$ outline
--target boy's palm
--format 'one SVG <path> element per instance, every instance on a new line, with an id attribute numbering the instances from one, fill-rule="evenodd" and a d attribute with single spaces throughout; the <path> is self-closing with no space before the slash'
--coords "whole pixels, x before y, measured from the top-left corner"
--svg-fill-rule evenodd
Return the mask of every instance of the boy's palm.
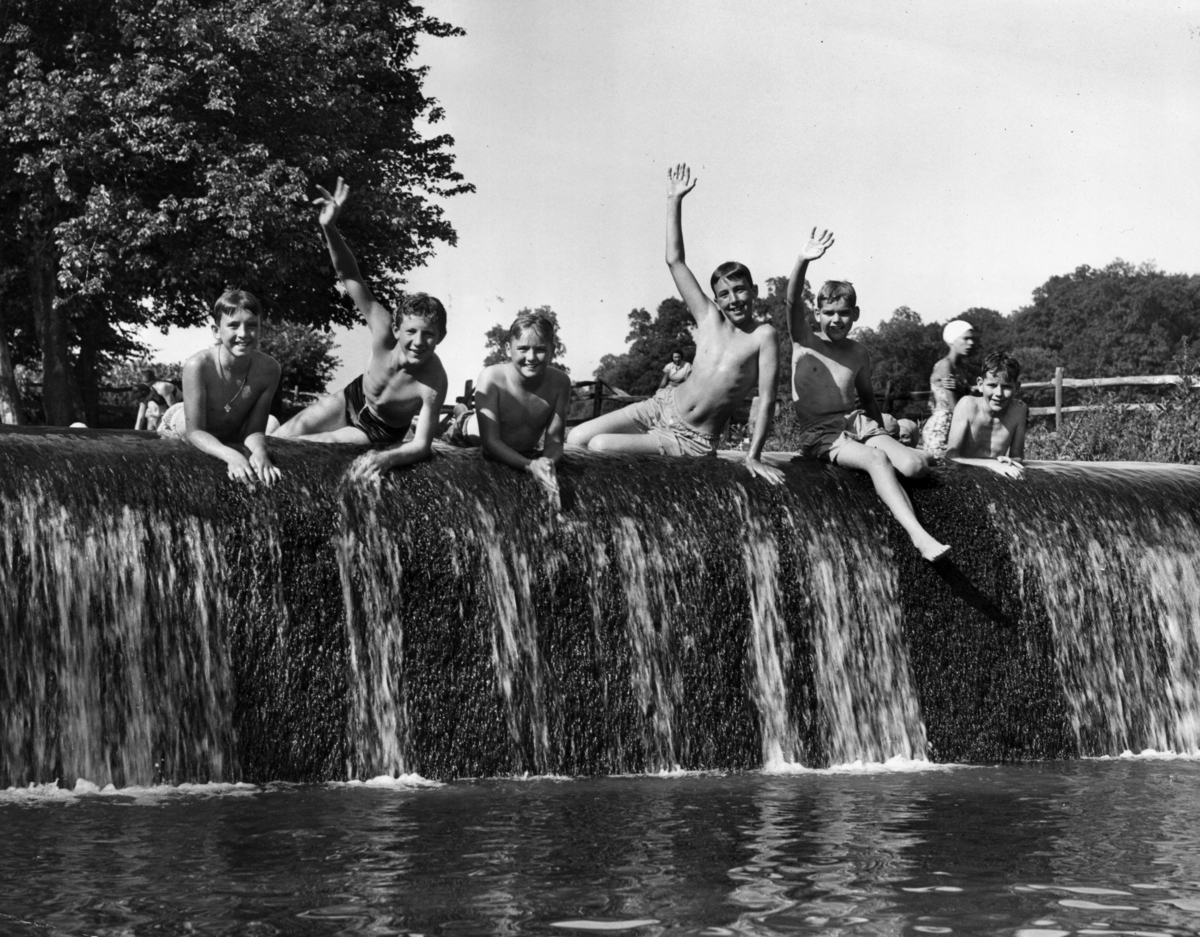
<path id="1" fill-rule="evenodd" d="M 809 239 L 802 252 L 802 258 L 808 260 L 819 259 L 834 244 L 834 238 L 832 232 L 823 229 L 818 236 L 815 226 Z"/>
<path id="2" fill-rule="evenodd" d="M 321 195 L 313 200 L 313 204 L 320 207 L 319 224 L 324 226 L 335 222 L 349 193 L 349 188 L 339 176 L 335 189 L 332 194 L 322 186 L 316 186 Z"/>
<path id="3" fill-rule="evenodd" d="M 691 179 L 689 166 L 682 163 L 668 169 L 668 198 L 681 198 L 694 188 L 698 180 Z"/>

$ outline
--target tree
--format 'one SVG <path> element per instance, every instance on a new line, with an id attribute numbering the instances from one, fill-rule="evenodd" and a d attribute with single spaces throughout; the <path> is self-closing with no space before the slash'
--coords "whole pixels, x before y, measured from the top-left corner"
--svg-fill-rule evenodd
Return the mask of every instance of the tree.
<path id="1" fill-rule="evenodd" d="M 283 322 L 267 324 L 260 345 L 262 350 L 278 360 L 281 366 L 279 391 L 293 391 L 305 394 L 322 394 L 341 361 L 332 354 L 334 339 L 332 334 L 293 323 Z"/>
<path id="2" fill-rule="evenodd" d="M 594 374 L 596 379 L 634 395 L 649 395 L 656 391 L 662 375 L 662 369 L 676 349 L 681 352 L 685 360 L 691 361 L 695 354 L 695 344 L 692 332 L 694 321 L 684 302 L 673 297 L 660 302 L 653 319 L 645 309 L 635 309 L 629 314 L 630 330 L 625 340 L 630 346 L 629 351 L 621 355 L 604 355 Z"/>
<path id="3" fill-rule="evenodd" d="M 890 381 L 896 393 L 928 389 L 930 372 L 937 360 L 945 355 L 946 349 L 941 340 L 942 324 L 923 323 L 919 314 L 906 306 L 900 306 L 876 329 L 864 327 L 855 329 L 852 337 L 864 345 L 871 354 L 873 383 L 877 391 L 882 392 Z"/>
<path id="4" fill-rule="evenodd" d="M 485 333 L 485 346 L 488 352 L 482 365 L 486 367 L 509 360 L 507 349 L 510 327 L 497 323 Z M 560 338 L 557 315 L 550 307 L 545 305 L 537 308 L 535 312 L 545 315 L 553 322 L 555 330 L 555 339 L 552 357 L 555 367 L 569 373 L 569 369 L 561 361 L 567 350 L 565 345 Z M 530 308 L 526 307 L 519 311 L 518 316 L 530 312 Z"/>
<path id="5" fill-rule="evenodd" d="M 419 126 L 440 121 L 444 112 L 421 89 L 426 70 L 411 64 L 420 37 L 462 34 L 406 0 L 324 0 L 6 0 L 0 20 L 0 64 L 11 77 L 0 97 L 0 218 L 17 236 L 43 362 L 46 417 L 53 423 L 70 422 L 81 410 L 75 379 L 94 380 L 99 359 L 136 326 L 196 325 L 224 288 L 245 287 L 298 324 L 351 323 L 352 308 L 337 296 L 309 204 L 316 184 L 345 176 L 356 191 L 341 224 L 383 302 L 396 304 L 406 271 L 428 260 L 437 242 L 454 244 L 455 233 L 431 199 L 473 190 L 454 170 L 449 135 L 424 136 Z"/>

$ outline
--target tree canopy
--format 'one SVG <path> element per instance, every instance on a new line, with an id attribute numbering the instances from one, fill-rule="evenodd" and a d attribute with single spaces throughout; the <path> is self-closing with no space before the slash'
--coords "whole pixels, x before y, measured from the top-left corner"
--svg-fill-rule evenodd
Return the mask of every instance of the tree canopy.
<path id="1" fill-rule="evenodd" d="M 473 190 L 453 168 L 452 138 L 426 132 L 444 113 L 421 89 L 426 70 L 411 64 L 419 38 L 462 33 L 405 0 L 6 0 L 0 20 L 0 62 L 9 78 L 0 98 L 0 215 L 5 223 L 0 269 L 23 269 L 28 288 L 11 293 L 15 303 L 27 303 L 42 355 L 48 421 L 67 422 L 80 413 L 75 384 L 107 349 L 119 351 L 129 332 L 140 326 L 195 325 L 223 290 L 235 286 L 256 293 L 270 316 L 304 324 L 351 323 L 353 310 L 338 294 L 309 204 L 318 183 L 328 186 L 343 175 L 354 190 L 341 225 L 382 301 L 396 303 L 407 271 L 429 259 L 438 243 L 454 244 L 455 234 L 436 199 Z M 21 321 L 4 306 L 5 321 Z"/>

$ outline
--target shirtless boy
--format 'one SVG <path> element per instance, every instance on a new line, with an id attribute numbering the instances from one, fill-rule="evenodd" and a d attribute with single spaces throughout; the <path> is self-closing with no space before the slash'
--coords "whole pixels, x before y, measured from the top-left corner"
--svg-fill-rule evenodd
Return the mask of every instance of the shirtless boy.
<path id="1" fill-rule="evenodd" d="M 554 506 L 558 507 L 558 484 L 556 466 L 562 456 L 565 424 L 572 386 L 568 373 L 550 365 L 555 343 L 555 325 L 550 318 L 539 312 L 526 310 L 518 315 L 510 328 L 507 346 L 509 361 L 486 367 L 477 378 L 475 388 L 477 435 L 472 434 L 469 423 L 462 439 L 469 444 L 480 444 L 486 455 L 513 468 L 528 472 L 546 489 Z"/>
<path id="2" fill-rule="evenodd" d="M 258 299 L 246 291 L 232 290 L 218 298 L 212 312 L 214 336 L 218 343 L 188 358 L 182 373 L 183 402 L 168 409 L 159 426 L 160 435 L 181 437 L 205 453 L 227 462 L 229 478 L 248 483 L 257 479 L 270 486 L 281 475 L 268 456 L 265 433 L 270 406 L 280 378 L 281 367 L 274 358 L 258 350 L 261 309 Z M 249 457 L 238 446 L 244 445 Z"/>
<path id="3" fill-rule="evenodd" d="M 363 279 L 355 259 L 335 224 L 350 191 L 340 177 L 333 194 L 318 186 L 321 196 L 313 201 L 321 208 L 319 218 L 336 274 L 371 329 L 372 350 L 365 372 L 340 391 L 323 397 L 281 426 L 274 435 L 310 441 L 353 443 L 395 447 L 369 453 L 360 458 L 357 470 L 368 475 L 427 458 L 432 454 L 432 443 L 447 385 L 446 373 L 434 350 L 446 333 L 446 312 L 440 301 L 422 292 L 408 295 L 396 317 L 378 302 Z M 403 442 L 415 417 L 417 423 L 411 441 Z"/>
<path id="4" fill-rule="evenodd" d="M 714 456 L 719 435 L 751 389 L 757 386 L 761 403 L 745 465 L 752 474 L 773 483 L 783 482 L 783 473 L 759 461 L 774 409 L 778 363 L 775 328 L 754 318 L 754 303 L 758 291 L 746 266 L 731 262 L 720 265 L 710 279 L 716 302 L 709 299 L 686 264 L 681 221 L 681 201 L 696 185 L 686 164 L 668 170 L 666 260 L 675 284 L 697 324 L 695 335 L 696 349 L 691 376 L 680 384 L 659 390 L 654 397 L 572 428 L 567 441 L 597 451 L 647 453 L 681 456 Z"/>
<path id="5" fill-rule="evenodd" d="M 847 336 L 859 315 L 854 287 L 845 281 L 827 281 L 816 296 L 815 333 L 801 302 L 808 262 L 820 258 L 833 243 L 833 235 L 825 230 L 818 236 L 815 227 L 790 276 L 786 298 L 789 328 L 793 343 L 793 402 L 800 427 L 801 455 L 869 473 L 878 494 L 909 536 L 913 544 L 925 559 L 933 561 L 948 553 L 949 547 L 933 538 L 920 524 L 896 473 L 912 479 L 926 475 L 929 463 L 918 450 L 910 449 L 886 433 L 872 384 L 870 356 L 864 347 Z"/>
<path id="6" fill-rule="evenodd" d="M 983 466 L 1013 478 L 1023 476 L 1024 443 L 1028 413 L 1027 405 L 1014 397 L 1019 390 L 1020 363 L 1011 355 L 1004 352 L 994 352 L 985 356 L 982 375 L 977 379 L 976 389 L 980 396 L 964 396 L 957 404 L 954 410 L 946 453 L 947 460 L 979 459 Z"/>

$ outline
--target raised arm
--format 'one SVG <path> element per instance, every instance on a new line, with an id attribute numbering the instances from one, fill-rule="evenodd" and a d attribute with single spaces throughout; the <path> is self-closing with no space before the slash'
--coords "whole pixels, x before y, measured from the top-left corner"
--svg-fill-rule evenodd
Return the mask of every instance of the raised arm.
<path id="1" fill-rule="evenodd" d="M 691 179 L 689 168 L 683 163 L 668 170 L 666 261 L 677 288 L 694 319 L 700 324 L 716 309 L 686 264 L 681 221 L 681 201 L 694 187 L 697 180 Z"/>
<path id="2" fill-rule="evenodd" d="M 758 389 L 759 409 L 752 436 L 751 444 L 744 462 L 746 468 L 754 476 L 761 477 L 774 484 L 780 484 L 785 480 L 782 471 L 759 461 L 771 425 L 777 392 L 778 366 L 778 347 L 775 328 L 761 325 L 757 331 L 761 334 L 758 358 Z"/>
<path id="3" fill-rule="evenodd" d="M 392 317 L 388 309 L 377 301 L 363 279 L 355 258 L 341 235 L 336 223 L 350 190 L 340 176 L 333 194 L 317 185 L 320 196 L 312 201 L 320 208 L 319 223 L 324 234 L 336 275 L 367 322 L 374 341 L 390 348 L 396 344 L 391 329 Z"/>
<path id="4" fill-rule="evenodd" d="M 819 236 L 814 226 L 809 240 L 804 246 L 790 275 L 786 295 L 786 304 L 789 334 L 792 341 L 807 345 L 813 341 L 813 334 L 803 302 L 803 295 L 808 264 L 813 260 L 819 259 L 834 243 L 833 233 L 823 229 Z"/>

